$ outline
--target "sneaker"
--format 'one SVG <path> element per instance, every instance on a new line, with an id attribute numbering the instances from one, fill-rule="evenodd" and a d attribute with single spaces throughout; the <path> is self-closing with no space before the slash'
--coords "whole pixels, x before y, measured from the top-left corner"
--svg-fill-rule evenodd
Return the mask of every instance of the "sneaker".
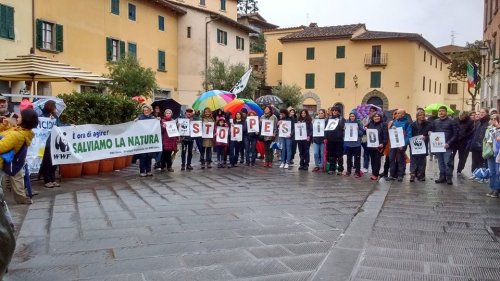
<path id="1" fill-rule="evenodd" d="M 313 172 L 319 172 L 320 168 L 319 167 L 315 167 L 312 171 Z"/>
<path id="2" fill-rule="evenodd" d="M 148 175 L 145 173 L 140 173 L 140 177 L 145 177 Z"/>
<path id="3" fill-rule="evenodd" d="M 185 166 L 181 166 L 181 171 L 184 171 L 185 170 Z"/>
<path id="4" fill-rule="evenodd" d="M 397 180 L 398 182 L 402 182 L 403 181 L 403 177 L 398 177 Z"/>
<path id="5" fill-rule="evenodd" d="M 212 168 L 211 163 L 208 163 L 207 166 L 208 169 Z"/>
<path id="6" fill-rule="evenodd" d="M 49 188 L 54 188 L 55 187 L 53 183 L 51 182 L 47 182 L 49 183 L 44 184 L 44 187 Z"/>
<path id="7" fill-rule="evenodd" d="M 280 163 L 282 164 L 278 167 L 280 168 L 284 168 L 285 164 L 284 163 Z"/>
<path id="8" fill-rule="evenodd" d="M 472 176 L 467 179 L 471 180 L 475 180 L 476 178 L 473 174 Z"/>
<path id="9" fill-rule="evenodd" d="M 53 186 L 56 187 L 60 187 L 60 184 L 56 182 L 52 182 Z"/>
<path id="10" fill-rule="evenodd" d="M 360 170 L 364 173 L 368 172 L 368 169 L 364 168 L 363 168 Z"/>
<path id="11" fill-rule="evenodd" d="M 284 169 L 288 169 L 289 168 L 289 164 L 285 164 L 284 167 Z"/>
<path id="12" fill-rule="evenodd" d="M 446 183 L 447 182 L 445 178 L 440 178 L 436 180 L 435 179 L 435 183 L 439 183 L 438 184 L 442 183 Z"/>
<path id="13" fill-rule="evenodd" d="M 147 172 L 146 175 L 148 176 L 152 176 L 154 175 L 150 172 Z"/>
<path id="14" fill-rule="evenodd" d="M 499 194 L 500 192 L 499 190 L 495 190 L 490 196 L 490 197 L 495 198 L 499 198 Z"/>
<path id="15" fill-rule="evenodd" d="M 490 192 L 486 193 L 487 198 L 488 197 L 492 197 L 492 196 L 494 192 L 492 189 Z"/>
<path id="16" fill-rule="evenodd" d="M 378 177 L 374 175 L 373 175 L 369 178 L 372 180 L 378 180 Z"/>
<path id="17" fill-rule="evenodd" d="M 411 175 L 413 176 L 410 176 L 410 180 L 408 181 L 412 182 L 415 182 L 415 176 Z"/>
<path id="18" fill-rule="evenodd" d="M 193 170 L 193 167 L 191 165 L 187 165 L 186 168 L 188 170 Z"/>

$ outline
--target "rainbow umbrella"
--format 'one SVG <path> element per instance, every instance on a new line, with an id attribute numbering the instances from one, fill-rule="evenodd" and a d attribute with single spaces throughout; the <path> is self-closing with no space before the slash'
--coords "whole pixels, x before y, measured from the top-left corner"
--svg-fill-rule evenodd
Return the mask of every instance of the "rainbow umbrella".
<path id="1" fill-rule="evenodd" d="M 248 111 L 253 111 L 259 116 L 263 115 L 263 110 L 253 101 L 249 99 L 234 99 L 234 100 L 230 102 L 225 105 L 224 110 L 226 112 L 231 112 L 231 116 L 233 116 L 244 108 Z"/>
<path id="2" fill-rule="evenodd" d="M 212 90 L 204 93 L 199 96 L 192 105 L 193 109 L 198 110 L 202 110 L 207 107 L 213 110 L 220 109 L 218 108 L 223 108 L 226 104 L 235 99 L 235 95 L 230 92 L 218 90 Z"/>

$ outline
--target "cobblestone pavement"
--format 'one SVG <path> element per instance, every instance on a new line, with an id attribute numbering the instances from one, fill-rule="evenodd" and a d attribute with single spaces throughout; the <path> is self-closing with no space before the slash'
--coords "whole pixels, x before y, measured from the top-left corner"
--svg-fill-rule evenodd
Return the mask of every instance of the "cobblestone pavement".
<path id="1" fill-rule="evenodd" d="M 425 183 L 372 182 L 366 177 L 358 179 L 299 171 L 246 166 L 232 169 L 195 170 L 190 172 L 156 173 L 154 177 L 138 178 L 137 167 L 99 177 L 87 177 L 63 182 L 63 187 L 38 195 L 30 208 L 16 206 L 12 207 L 19 220 L 26 213 L 18 234 L 18 245 L 6 280 L 229 280 L 247 281 L 310 280 L 447 280 L 500 280 L 500 245 L 494 232 L 500 224 L 500 200 L 485 197 L 486 186 L 461 179 L 453 186 L 437 185 L 429 180 Z"/>

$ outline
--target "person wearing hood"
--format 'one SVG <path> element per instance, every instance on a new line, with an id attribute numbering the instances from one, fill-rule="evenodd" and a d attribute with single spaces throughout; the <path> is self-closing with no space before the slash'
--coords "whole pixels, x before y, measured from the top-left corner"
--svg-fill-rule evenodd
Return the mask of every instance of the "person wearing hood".
<path id="1" fill-rule="evenodd" d="M 350 176 L 352 171 L 353 165 L 353 158 L 354 160 L 354 166 L 355 172 L 354 177 L 358 178 L 363 176 L 360 165 L 361 166 L 360 162 L 361 154 L 361 139 L 365 132 L 362 123 L 358 119 L 355 113 L 351 112 L 347 121 L 346 120 L 346 124 L 352 123 L 353 124 L 357 124 L 358 129 L 357 132 L 357 139 L 354 141 L 345 141 L 346 152 L 347 156 L 347 169 L 344 173 L 345 176 Z"/>
<path id="2" fill-rule="evenodd" d="M 332 106 L 330 115 L 331 114 L 329 118 L 325 120 L 325 136 L 327 140 L 327 156 L 330 167 L 327 174 L 334 174 L 337 170 L 337 175 L 341 175 L 344 169 L 343 162 L 344 139 L 345 119 L 341 115 L 341 109 L 337 106 Z M 330 121 L 332 125 L 333 124 L 337 123 L 337 126 L 329 126 Z"/>
<path id="3" fill-rule="evenodd" d="M 471 136 L 473 134 L 474 126 L 472 119 L 470 117 L 468 112 L 462 111 L 457 119 L 459 128 L 457 141 L 453 151 L 453 157 L 452 155 L 453 160 L 458 151 L 458 160 L 459 158 L 457 169 L 457 176 L 460 177 L 462 176 L 462 172 L 465 166 L 469 153 L 468 143 Z"/>
<path id="4" fill-rule="evenodd" d="M 163 149 L 161 155 L 160 167 L 162 171 L 166 168 L 168 172 L 174 172 L 172 167 L 173 161 L 173 153 L 178 150 L 177 145 L 178 140 L 179 142 L 179 137 L 173 137 L 169 136 L 166 127 L 166 122 L 174 121 L 172 117 L 173 114 L 171 109 L 165 109 L 164 116 L 161 121 L 162 145 Z"/>
<path id="5" fill-rule="evenodd" d="M 405 143 L 403 147 L 399 147 L 391 148 L 389 152 L 390 169 L 390 173 L 391 179 L 397 179 L 401 183 L 405 174 L 406 164 L 406 152 L 409 140 L 412 136 L 412 131 L 411 124 L 409 120 L 405 110 L 399 109 L 397 111 L 396 120 L 392 121 L 391 130 L 399 127 L 403 129 Z"/>
<path id="6" fill-rule="evenodd" d="M 482 158 L 483 145 L 483 141 L 488 125 L 489 125 L 490 117 L 486 108 L 482 108 L 476 116 L 479 119 L 475 125 L 474 130 L 472 137 L 470 141 L 470 148 L 472 160 L 471 167 L 471 173 L 478 168 L 483 168 L 487 167 L 486 161 Z M 475 179 L 472 175 L 470 179 Z"/>
<path id="7" fill-rule="evenodd" d="M 410 151 L 411 155 L 410 160 L 410 182 L 414 182 L 416 178 L 420 181 L 425 181 L 425 176 L 427 156 L 429 149 L 428 145 L 429 139 L 429 131 L 431 128 L 431 123 L 425 119 L 425 111 L 418 111 L 416 116 L 416 120 L 411 124 L 412 132 L 413 136 L 423 136 L 426 149 L 425 154 L 413 154 L 413 151 Z"/>

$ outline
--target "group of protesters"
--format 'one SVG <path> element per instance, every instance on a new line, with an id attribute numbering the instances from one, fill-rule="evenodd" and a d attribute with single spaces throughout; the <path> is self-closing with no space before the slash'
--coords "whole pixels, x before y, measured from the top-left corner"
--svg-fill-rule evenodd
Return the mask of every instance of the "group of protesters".
<path id="1" fill-rule="evenodd" d="M 272 168 L 277 149 L 279 153 L 279 168 L 290 169 L 294 164 L 295 153 L 298 147 L 299 157 L 298 170 L 309 171 L 310 159 L 310 150 L 312 145 L 314 158 L 312 171 L 346 176 L 363 177 L 371 164 L 371 180 L 377 180 L 382 177 L 391 180 L 403 181 L 409 163 L 409 182 L 426 181 L 426 164 L 429 154 L 437 160 L 439 168 L 439 177 L 434 182 L 453 184 L 454 161 L 458 153 L 457 177 L 461 177 L 470 151 L 472 155 L 471 173 L 479 168 L 489 167 L 490 186 L 492 190 L 489 195 L 497 197 L 500 183 L 496 158 L 498 154 L 496 126 L 499 126 L 495 110 L 482 109 L 471 113 L 463 112 L 456 118 L 449 117 L 446 105 L 441 107 L 430 116 L 420 107 L 413 119 L 403 108 L 393 112 L 392 120 L 388 120 L 380 109 L 374 106 L 366 117 L 362 118 L 354 111 L 349 113 L 348 118 L 344 119 L 341 108 L 334 106 L 326 109 L 321 109 L 312 116 L 306 108 L 299 111 L 283 109 L 279 110 L 271 106 L 266 106 L 260 120 L 268 120 L 273 123 L 273 135 L 263 135 L 259 132 L 249 132 L 246 118 L 257 115 L 254 111 L 243 110 L 235 114 L 231 114 L 220 109 L 213 111 L 209 108 L 197 113 L 191 108 L 186 109 L 183 117 L 192 121 L 211 122 L 215 124 L 214 131 L 222 127 L 230 127 L 234 124 L 242 125 L 244 138 L 220 143 L 214 136 L 209 138 L 185 136 L 170 137 L 162 124 L 163 152 L 156 154 L 146 153 L 139 156 L 140 164 L 140 176 L 153 176 L 152 168 L 173 172 L 172 164 L 180 142 L 181 152 L 181 171 L 192 170 L 194 147 L 200 152 L 199 160 L 201 169 L 211 169 L 214 157 L 218 168 L 233 168 L 239 165 L 256 166 L 257 155 L 264 160 L 264 167 Z M 145 104 L 138 120 L 158 118 L 162 123 L 172 121 L 172 112 L 169 108 L 162 114 Z M 429 137 L 432 132 L 444 134 L 444 148 L 442 152 L 429 153 Z M 404 145 L 396 147 L 391 146 L 388 130 L 401 128 L 404 135 Z M 322 136 L 313 135 L 313 123 L 324 119 L 325 126 L 334 120 L 336 126 L 325 130 Z M 420 136 L 426 147 L 425 153 L 415 154 L 410 147 L 410 138 Z M 356 123 L 358 138 L 345 140 L 345 129 L 348 123 Z M 299 139 L 294 136 L 294 127 L 303 122 L 307 137 Z M 377 133 L 378 145 L 374 147 L 367 145 L 367 134 L 370 130 Z M 287 122 L 292 125 L 289 136 L 281 136 L 277 131 Z M 492 156 L 483 152 L 491 147 Z M 152 166 L 152 158 L 156 159 L 156 166 Z M 261 143 L 264 149 L 258 148 Z M 347 160 L 344 168 L 345 155 Z"/>

